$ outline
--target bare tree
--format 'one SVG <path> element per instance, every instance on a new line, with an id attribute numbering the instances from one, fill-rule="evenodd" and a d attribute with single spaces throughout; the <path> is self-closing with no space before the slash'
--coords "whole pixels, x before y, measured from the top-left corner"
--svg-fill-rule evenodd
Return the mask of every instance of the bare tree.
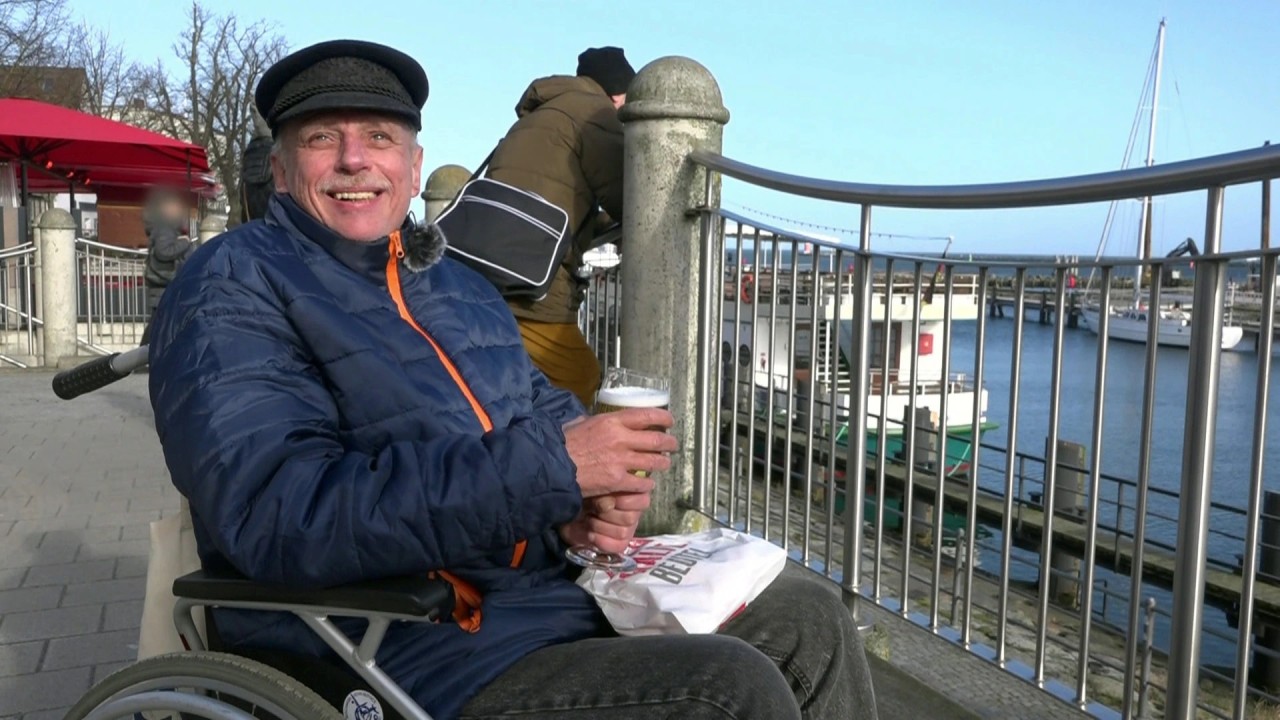
<path id="1" fill-rule="evenodd" d="M 176 58 L 181 61 L 183 74 L 171 76 L 158 61 L 146 74 L 146 91 L 155 103 L 153 118 L 158 130 L 202 146 L 207 151 L 211 167 L 225 191 L 232 220 L 240 216 L 239 172 L 242 153 L 253 132 L 252 95 L 257 81 L 265 69 L 282 57 L 287 50 L 286 42 L 269 23 L 258 21 L 244 26 L 234 14 L 217 15 L 194 0 L 189 13 L 190 24 L 173 48 Z"/>
<path id="2" fill-rule="evenodd" d="M 126 110 L 134 100 L 142 96 L 145 68 L 136 62 L 128 60 L 121 44 L 112 43 L 105 31 L 82 24 L 70 32 L 69 64 L 84 69 L 86 75 L 81 109 L 87 112 L 117 119 L 129 120 Z"/>
<path id="3" fill-rule="evenodd" d="M 142 78 L 141 66 L 127 59 L 122 45 L 112 42 L 105 31 L 73 21 L 65 0 L 0 0 L 0 93 L 18 96 L 31 96 L 76 106 L 89 113 L 116 116 L 118 107 L 136 95 Z M 53 81 L 56 87 L 41 87 L 45 83 Z"/>
<path id="4" fill-rule="evenodd" d="M 7 95 L 27 95 L 39 92 L 38 82 L 42 79 L 38 74 L 30 72 L 30 68 L 66 66 L 68 31 L 72 26 L 66 0 L 0 0 L 0 88 Z"/>

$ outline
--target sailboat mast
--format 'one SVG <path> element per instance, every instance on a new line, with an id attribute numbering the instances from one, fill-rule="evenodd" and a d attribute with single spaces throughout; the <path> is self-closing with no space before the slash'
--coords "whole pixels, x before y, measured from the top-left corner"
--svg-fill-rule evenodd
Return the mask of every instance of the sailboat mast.
<path id="1" fill-rule="evenodd" d="M 1154 163 L 1154 149 L 1156 134 L 1161 73 L 1162 67 L 1166 21 L 1162 18 L 1158 30 L 1154 81 L 1150 114 L 1146 166 L 1150 168 Z M 1139 257 L 1140 261 L 1151 259 L 1152 249 L 1152 197 L 1146 196 L 1143 200 L 1141 227 L 1142 248 Z M 1139 265 L 1135 287 L 1135 291 L 1139 290 L 1142 269 Z"/>

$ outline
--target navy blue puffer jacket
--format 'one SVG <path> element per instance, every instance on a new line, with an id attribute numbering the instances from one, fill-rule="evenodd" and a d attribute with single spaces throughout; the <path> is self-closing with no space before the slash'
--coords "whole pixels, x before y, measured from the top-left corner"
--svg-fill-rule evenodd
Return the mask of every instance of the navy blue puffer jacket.
<path id="1" fill-rule="evenodd" d="M 352 244 L 326 229 L 284 195 L 272 199 L 266 220 L 240 226 L 200 248 L 169 287 L 153 323 L 150 387 L 157 429 L 174 484 L 190 501 L 201 562 L 208 568 L 230 566 L 254 580 L 317 588 L 364 579 L 448 570 L 483 594 L 479 631 L 467 633 L 458 623 L 393 625 L 377 659 L 380 665 L 435 717 L 450 718 L 481 688 L 522 656 L 547 645 L 607 634 L 609 628 L 590 597 L 569 579 L 555 527 L 574 518 L 582 503 L 561 426 L 584 411 L 570 393 L 553 388 L 531 364 L 503 299 L 479 275 L 446 258 L 417 273 L 395 263 L 405 310 L 430 339 L 401 317 L 388 276 L 391 241 Z M 283 614 L 224 610 L 214 616 L 227 644 L 329 653 L 301 622 Z M 348 621 L 347 632 L 358 637 L 360 621 Z M 480 415 L 487 415 L 494 429 L 485 433 Z"/>

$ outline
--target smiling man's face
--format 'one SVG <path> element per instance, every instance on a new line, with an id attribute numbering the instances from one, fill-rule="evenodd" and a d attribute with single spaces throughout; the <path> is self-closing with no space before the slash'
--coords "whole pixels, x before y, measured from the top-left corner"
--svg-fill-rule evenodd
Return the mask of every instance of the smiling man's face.
<path id="1" fill-rule="evenodd" d="M 325 113 L 303 117 L 282 129 L 279 152 L 272 154 L 272 168 L 277 191 L 288 193 L 304 210 L 341 236 L 356 242 L 373 242 L 399 228 L 407 214 L 410 201 L 419 191 L 423 152 L 411 127 L 402 121 L 382 114 L 352 111 Z"/>

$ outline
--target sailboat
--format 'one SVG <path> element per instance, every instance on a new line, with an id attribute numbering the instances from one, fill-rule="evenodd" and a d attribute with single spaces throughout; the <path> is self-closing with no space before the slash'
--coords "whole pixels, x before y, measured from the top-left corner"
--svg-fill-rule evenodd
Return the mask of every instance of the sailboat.
<path id="1" fill-rule="evenodd" d="M 1152 308 L 1142 302 L 1142 265 L 1135 265 L 1134 296 L 1130 307 L 1112 308 L 1107 333 L 1110 339 L 1142 343 L 1148 342 L 1148 326 L 1153 314 L 1158 325 L 1157 343 L 1163 346 L 1189 348 L 1192 334 L 1192 308 L 1183 307 L 1176 303 L 1172 306 Z M 1158 29 L 1156 45 L 1146 160 L 1146 167 L 1154 165 L 1154 148 L 1161 73 L 1162 69 L 1166 21 L 1162 18 Z M 1149 247 L 1152 222 L 1152 199 L 1149 195 L 1143 201 L 1138 247 L 1139 260 L 1146 260 L 1144 248 Z M 1222 328 L 1221 349 L 1228 350 L 1233 348 L 1243 339 L 1243 328 L 1228 322 Z M 1098 334 L 1100 327 L 1100 307 L 1088 306 L 1081 310 L 1081 319 L 1091 331 Z M 1107 228 L 1114 216 L 1115 206 L 1114 201 L 1108 215 Z M 1103 288 L 1102 292 L 1109 292 L 1110 288 Z M 1107 231 L 1104 227 L 1104 245 Z"/>

